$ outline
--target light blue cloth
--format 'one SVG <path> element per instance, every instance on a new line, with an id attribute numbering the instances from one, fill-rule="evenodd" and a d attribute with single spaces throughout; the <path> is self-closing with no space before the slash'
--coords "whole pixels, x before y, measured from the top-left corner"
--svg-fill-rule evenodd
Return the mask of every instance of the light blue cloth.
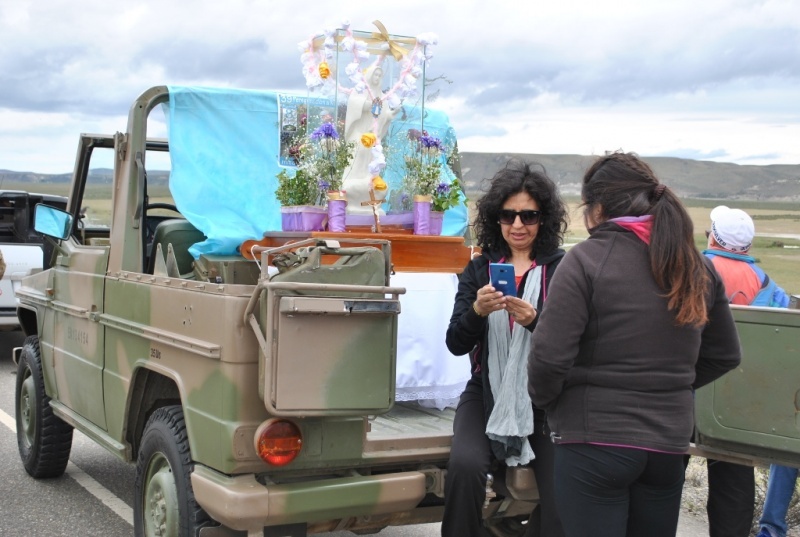
<path id="1" fill-rule="evenodd" d="M 387 140 L 383 141 L 387 155 L 387 165 L 383 175 L 390 188 L 398 187 L 402 182 L 404 171 L 404 160 L 406 153 L 401 149 L 410 147 L 407 142 L 409 129 L 417 129 L 421 127 L 431 136 L 439 138 L 445 147 L 452 149 L 456 144 L 456 134 L 454 129 L 451 125 L 448 117 L 443 111 L 426 108 L 422 118 L 422 109 L 418 107 L 403 107 L 402 111 L 396 115 L 390 126 L 386 136 Z M 468 222 L 468 215 L 467 208 L 463 203 L 445 212 L 441 235 L 450 236 L 460 236 L 465 233 Z M 443 154 L 441 182 L 451 183 L 456 177 L 446 163 L 447 155 Z"/>
<path id="2" fill-rule="evenodd" d="M 177 208 L 194 226 L 209 238 L 205 241 L 194 245 L 188 250 L 196 258 L 203 254 L 231 255 L 244 240 L 261 238 L 266 231 L 281 230 L 280 205 L 274 194 L 277 187 L 276 175 L 282 168 L 279 163 L 279 118 L 278 93 L 270 91 L 215 88 L 170 86 L 168 124 L 171 164 L 170 189 Z M 427 110 L 424 127 L 430 135 L 439 137 L 451 147 L 455 142 L 455 133 L 444 112 Z M 445 213 L 442 235 L 464 235 L 467 223 L 467 209 L 462 205 Z M 406 108 L 392 123 L 388 137 L 407 136 L 407 128 L 419 128 L 419 108 Z M 387 160 L 398 159 L 388 163 L 385 178 L 390 185 L 399 184 L 398 174 L 402 173 L 402 154 L 387 154 Z M 452 172 L 445 166 L 444 177 L 452 180 Z"/>

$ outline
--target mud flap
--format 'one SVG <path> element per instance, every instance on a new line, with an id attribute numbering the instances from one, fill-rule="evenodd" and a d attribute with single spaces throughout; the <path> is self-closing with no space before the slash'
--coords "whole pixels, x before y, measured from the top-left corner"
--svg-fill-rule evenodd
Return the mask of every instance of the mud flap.
<path id="1" fill-rule="evenodd" d="M 234 530 L 225 526 L 217 526 L 215 527 L 207 527 L 200 529 L 199 537 L 247 537 L 249 532 Z"/>
<path id="2" fill-rule="evenodd" d="M 262 533 L 255 531 L 240 531 L 231 529 L 224 526 L 202 528 L 198 537 L 248 537 L 258 535 L 263 535 L 263 537 L 307 537 L 307 525 L 303 523 L 297 524 L 274 526 L 265 527 Z"/>
<path id="3" fill-rule="evenodd" d="M 307 524 L 302 523 L 300 524 L 295 524 L 265 527 L 263 531 L 263 537 L 307 537 Z"/>

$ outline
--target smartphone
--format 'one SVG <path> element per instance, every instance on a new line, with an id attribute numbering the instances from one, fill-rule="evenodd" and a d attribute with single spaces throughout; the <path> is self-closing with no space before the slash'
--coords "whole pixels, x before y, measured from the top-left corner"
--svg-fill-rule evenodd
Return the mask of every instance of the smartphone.
<path id="1" fill-rule="evenodd" d="M 516 296 L 515 274 L 513 265 L 506 263 L 489 263 L 491 285 L 497 290 L 501 291 L 503 295 Z"/>

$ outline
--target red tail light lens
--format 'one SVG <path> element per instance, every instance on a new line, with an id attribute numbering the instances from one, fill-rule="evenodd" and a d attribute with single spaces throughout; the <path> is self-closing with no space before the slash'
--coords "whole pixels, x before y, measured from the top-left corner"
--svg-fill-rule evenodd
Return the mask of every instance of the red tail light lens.
<path id="1" fill-rule="evenodd" d="M 266 462 L 274 466 L 283 466 L 295 459 L 302 449 L 302 437 L 299 427 L 290 421 L 275 418 L 264 422 L 258 428 L 255 435 L 255 448 L 259 457 Z"/>

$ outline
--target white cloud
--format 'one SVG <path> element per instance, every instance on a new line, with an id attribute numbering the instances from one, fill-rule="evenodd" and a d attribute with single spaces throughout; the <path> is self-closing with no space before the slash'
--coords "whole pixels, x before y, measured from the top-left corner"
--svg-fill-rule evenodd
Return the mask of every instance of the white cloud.
<path id="1" fill-rule="evenodd" d="M 124 129 L 126 112 L 136 96 L 153 85 L 184 84 L 276 89 L 303 89 L 297 43 L 347 18 L 355 29 L 373 31 L 372 20 L 381 20 L 391 33 L 403 35 L 436 32 L 440 39 L 427 73 L 446 76 L 453 84 L 440 84 L 441 96 L 435 105 L 447 110 L 460 136 L 461 150 L 588 154 L 621 147 L 644 154 L 685 156 L 746 163 L 799 163 L 800 95 L 800 7 L 794 0 L 726 0 L 651 2 L 636 0 L 567 0 L 560 2 L 409 1 L 390 3 L 255 0 L 175 2 L 142 1 L 124 6 L 98 0 L 48 2 L 4 2 L 0 8 L 0 73 L 0 168 L 53 172 L 70 171 L 79 132 L 111 132 Z"/>

